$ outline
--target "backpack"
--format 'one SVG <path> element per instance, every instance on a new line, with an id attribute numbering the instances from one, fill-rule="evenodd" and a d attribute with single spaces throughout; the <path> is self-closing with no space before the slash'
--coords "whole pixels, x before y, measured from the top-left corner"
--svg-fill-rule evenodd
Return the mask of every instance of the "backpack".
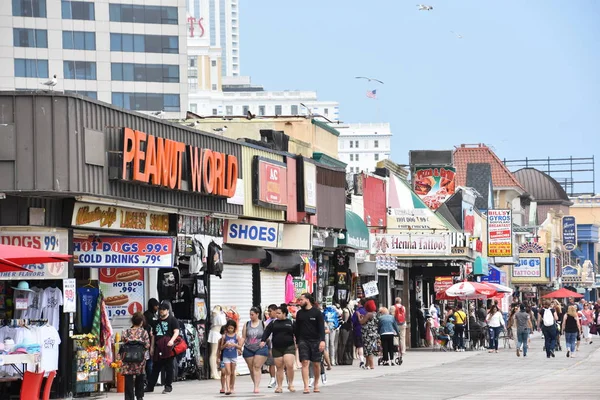
<path id="1" fill-rule="evenodd" d="M 140 341 L 131 341 L 124 344 L 120 347 L 121 361 L 128 363 L 142 363 L 145 359 L 146 348 L 144 343 Z"/>
<path id="2" fill-rule="evenodd" d="M 222 279 L 223 266 L 223 262 L 222 249 L 220 246 L 213 242 L 211 242 L 208 247 L 208 255 L 207 259 L 208 273 L 217 276 Z"/>
<path id="3" fill-rule="evenodd" d="M 543 320 L 544 326 L 553 326 L 555 323 L 553 312 L 551 309 L 545 309 L 543 315 Z"/>
<path id="4" fill-rule="evenodd" d="M 395 318 L 397 323 L 399 324 L 403 324 L 406 322 L 405 315 L 405 310 L 404 306 L 395 306 Z"/>

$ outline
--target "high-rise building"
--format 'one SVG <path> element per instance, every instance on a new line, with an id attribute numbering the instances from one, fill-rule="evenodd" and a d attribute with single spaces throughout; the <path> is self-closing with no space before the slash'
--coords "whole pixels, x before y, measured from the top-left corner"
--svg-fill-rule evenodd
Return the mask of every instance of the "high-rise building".
<path id="1" fill-rule="evenodd" d="M 220 68 L 222 76 L 240 76 L 239 47 L 239 11 L 238 0 L 187 0 L 188 17 L 193 18 L 192 23 L 195 23 L 198 30 L 202 25 L 202 30 L 206 29 L 206 35 L 212 48 L 219 48 L 221 52 L 221 59 Z"/>
<path id="2" fill-rule="evenodd" d="M 188 103 L 187 51 L 186 0 L 147 0 L 133 5 L 131 1 L 107 0 L 92 1 L 88 0 L 3 0 L 0 9 L 0 62 L 2 66 L 0 74 L 0 90 L 35 90 L 44 89 L 78 93 L 128 109 L 140 111 L 163 111 L 167 117 L 178 117 L 186 110 Z M 41 84 L 52 79 L 56 75 L 55 87 L 48 87 Z"/>
<path id="3" fill-rule="evenodd" d="M 338 141 L 339 159 L 347 164 L 347 173 L 374 172 L 377 162 L 390 158 L 392 134 L 389 123 L 355 123 L 353 124 L 332 124 L 331 126 L 340 132 L 340 136 Z"/>

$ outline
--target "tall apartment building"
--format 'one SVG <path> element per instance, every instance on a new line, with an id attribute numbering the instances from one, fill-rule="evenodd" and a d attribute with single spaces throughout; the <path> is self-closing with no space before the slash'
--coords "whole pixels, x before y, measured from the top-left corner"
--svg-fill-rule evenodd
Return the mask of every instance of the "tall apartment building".
<path id="1" fill-rule="evenodd" d="M 164 111 L 167 117 L 178 118 L 188 105 L 186 0 L 149 0 L 135 2 L 114 0 L 3 0 L 0 9 L 0 73 L 0 90 L 36 90 L 47 89 L 41 83 L 57 75 L 57 83 L 53 90 L 75 92 L 129 109 L 140 111 Z"/>
<path id="2" fill-rule="evenodd" d="M 389 123 L 357 123 L 353 124 L 332 124 L 331 126 L 340 132 L 340 136 L 338 142 L 338 151 L 339 159 L 347 164 L 347 173 L 372 172 L 374 171 L 378 162 L 389 158 L 391 151 L 391 144 L 392 134 Z"/>

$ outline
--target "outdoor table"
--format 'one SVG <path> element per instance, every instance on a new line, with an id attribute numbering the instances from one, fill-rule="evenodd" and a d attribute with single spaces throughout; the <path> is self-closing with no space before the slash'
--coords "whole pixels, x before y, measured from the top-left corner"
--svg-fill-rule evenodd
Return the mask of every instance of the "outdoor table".
<path id="1" fill-rule="evenodd" d="M 12 354 L 0 355 L 0 366 L 5 366 L 10 365 L 19 375 L 22 380 L 24 376 L 24 373 L 27 369 L 27 364 L 36 364 L 36 367 L 40 362 L 40 353 L 33 354 Z M 21 369 L 19 369 L 19 364 L 21 365 Z"/>

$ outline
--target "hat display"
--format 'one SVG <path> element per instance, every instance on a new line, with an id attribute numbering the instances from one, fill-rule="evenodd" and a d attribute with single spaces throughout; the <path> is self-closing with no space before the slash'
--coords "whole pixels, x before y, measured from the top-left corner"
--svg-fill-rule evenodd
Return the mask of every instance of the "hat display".
<path id="1" fill-rule="evenodd" d="M 24 281 L 20 281 L 17 286 L 18 287 L 11 287 L 15 290 L 26 291 L 32 292 L 32 290 L 31 290 L 28 282 Z"/>

